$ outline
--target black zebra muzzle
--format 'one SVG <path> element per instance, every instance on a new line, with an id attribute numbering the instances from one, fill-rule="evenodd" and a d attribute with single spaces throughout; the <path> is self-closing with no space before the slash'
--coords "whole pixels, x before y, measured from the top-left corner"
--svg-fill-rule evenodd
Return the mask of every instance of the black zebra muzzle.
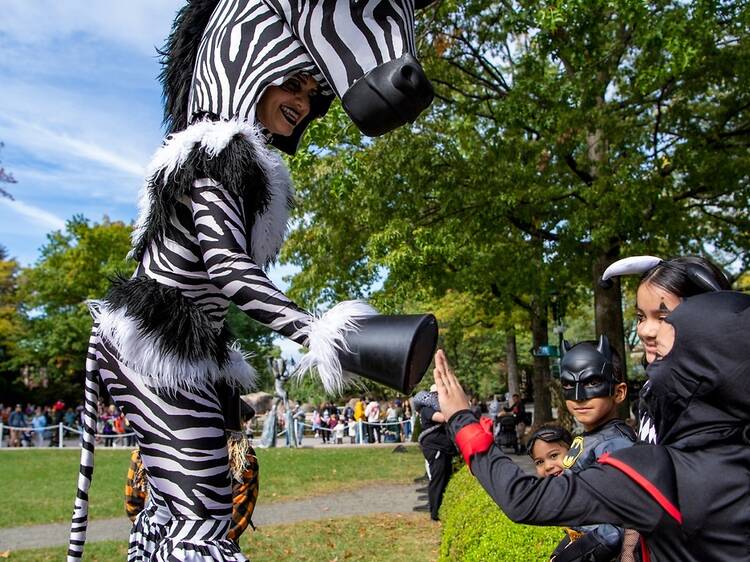
<path id="1" fill-rule="evenodd" d="M 357 127 L 366 135 L 373 137 L 382 135 L 416 119 L 430 104 L 434 97 L 434 89 L 416 58 L 407 53 L 399 58 L 388 62 L 374 68 L 357 81 L 345 93 L 342 98 L 342 106 Z"/>

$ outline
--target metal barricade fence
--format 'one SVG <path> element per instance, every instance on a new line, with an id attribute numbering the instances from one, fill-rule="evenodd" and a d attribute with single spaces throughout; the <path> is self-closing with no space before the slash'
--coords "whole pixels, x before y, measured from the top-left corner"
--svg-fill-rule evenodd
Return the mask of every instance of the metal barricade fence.
<path id="1" fill-rule="evenodd" d="M 0 421 L 0 448 L 5 448 L 5 431 L 10 437 L 11 431 L 28 432 L 34 434 L 42 431 L 46 434 L 57 432 L 57 448 L 64 448 L 65 433 L 81 435 L 84 430 L 66 425 L 62 422 L 40 428 L 31 426 L 19 427 L 12 427 Z M 403 420 L 395 421 L 371 422 L 360 420 L 355 423 L 355 430 L 356 444 L 367 445 L 368 433 L 365 427 L 370 426 L 385 428 L 391 427 L 397 423 L 400 427 L 400 431 L 403 436 L 405 424 L 410 424 L 413 432 L 413 417 Z M 111 446 L 127 448 L 133 446 L 126 444 L 115 445 L 114 441 L 135 437 L 135 432 L 127 432 L 123 433 L 96 433 L 95 437 L 105 440 L 109 439 L 113 442 Z M 304 422 L 303 427 L 312 430 L 326 431 L 332 434 L 336 430 L 322 425 L 314 428 L 312 424 Z M 285 428 L 277 433 L 278 437 L 285 436 L 287 429 Z M 348 423 L 345 429 L 349 429 Z"/>
<path id="2" fill-rule="evenodd" d="M 64 440 L 65 438 L 65 433 L 82 435 L 83 430 L 73 427 L 68 426 L 61 422 L 57 424 L 49 425 L 42 428 L 38 428 L 31 426 L 20 427 L 10 426 L 0 422 L 0 448 L 5 447 L 5 431 L 10 436 L 12 431 L 35 434 L 41 431 L 46 434 L 57 433 L 57 448 L 65 448 Z M 96 438 L 115 440 L 127 439 L 135 436 L 135 432 L 126 432 L 124 433 L 101 434 L 99 433 L 95 434 Z M 112 447 L 120 447 L 127 448 L 133 446 L 128 444 L 116 445 L 113 443 Z"/>

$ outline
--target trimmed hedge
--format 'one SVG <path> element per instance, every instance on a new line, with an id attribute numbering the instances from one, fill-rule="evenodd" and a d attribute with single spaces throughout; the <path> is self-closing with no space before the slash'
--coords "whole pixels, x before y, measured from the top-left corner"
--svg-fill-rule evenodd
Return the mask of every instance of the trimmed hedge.
<path id="1" fill-rule="evenodd" d="M 476 480 L 465 466 L 453 475 L 446 490 L 440 512 L 443 529 L 439 562 L 463 561 L 474 562 L 499 561 L 534 561 L 547 562 L 552 552 L 564 535 L 563 529 L 559 527 L 540 527 L 516 524 L 508 519 Z"/>

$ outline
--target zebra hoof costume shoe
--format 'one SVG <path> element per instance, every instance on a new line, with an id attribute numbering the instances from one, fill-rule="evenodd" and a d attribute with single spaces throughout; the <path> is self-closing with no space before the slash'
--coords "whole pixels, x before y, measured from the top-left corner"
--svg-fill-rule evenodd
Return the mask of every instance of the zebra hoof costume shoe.
<path id="1" fill-rule="evenodd" d="M 327 391 L 338 391 L 347 381 L 338 354 L 347 349 L 346 335 L 358 329 L 357 321 L 376 312 L 363 302 L 343 302 L 318 319 L 295 304 L 273 285 L 263 270 L 275 259 L 283 240 L 294 194 L 289 175 L 280 157 L 268 145 L 293 155 L 310 120 L 325 114 L 335 96 L 342 98 L 345 111 L 365 134 L 382 134 L 415 119 L 430 104 L 434 91 L 415 58 L 414 0 L 364 0 L 356 2 L 331 2 L 276 0 L 190 0 L 179 12 L 162 55 L 167 138 L 151 162 L 143 190 L 131 257 L 139 263 L 133 278 L 117 280 L 104 299 L 90 304 L 94 321 L 87 357 L 83 445 L 68 555 L 69 562 L 82 558 L 87 526 L 88 492 L 92 477 L 97 402 L 101 383 L 125 415 L 137 437 L 149 491 L 147 503 L 134 522 L 130 538 L 128 561 L 240 561 L 246 559 L 228 535 L 232 522 L 232 486 L 222 393 L 253 384 L 254 373 L 233 343 L 224 321 L 230 302 L 272 330 L 310 348 L 303 367 L 317 370 Z M 288 84 L 307 80 L 312 76 L 318 85 L 303 102 L 308 111 L 276 107 L 293 129 L 286 137 L 256 118 L 265 94 L 295 91 Z"/>

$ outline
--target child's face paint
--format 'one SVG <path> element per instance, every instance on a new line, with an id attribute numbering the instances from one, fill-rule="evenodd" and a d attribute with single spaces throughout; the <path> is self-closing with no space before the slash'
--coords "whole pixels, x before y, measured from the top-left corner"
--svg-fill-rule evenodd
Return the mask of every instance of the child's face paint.
<path id="1" fill-rule="evenodd" d="M 656 359 L 657 351 L 657 344 L 656 339 L 657 333 L 664 320 L 683 300 L 679 297 L 655 284 L 645 282 L 637 290 L 637 333 L 644 347 L 647 362 L 651 363 Z"/>

